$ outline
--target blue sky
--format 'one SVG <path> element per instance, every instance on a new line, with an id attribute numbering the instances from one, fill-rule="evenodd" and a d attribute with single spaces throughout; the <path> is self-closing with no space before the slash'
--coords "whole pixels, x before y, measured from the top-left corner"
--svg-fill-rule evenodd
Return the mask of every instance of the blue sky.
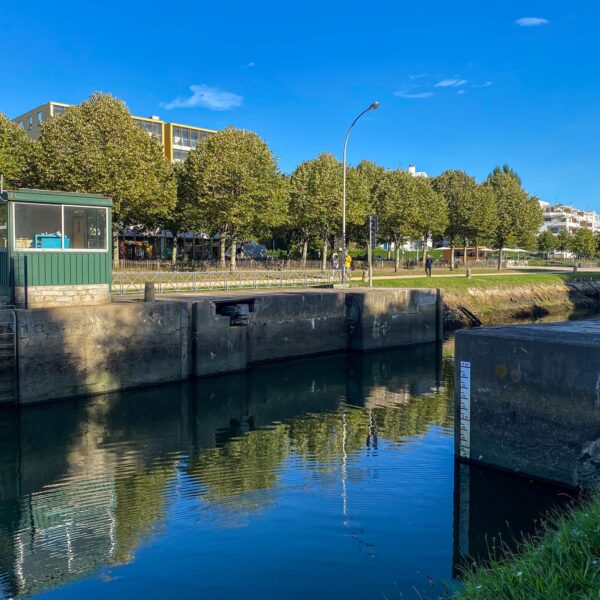
<path id="1" fill-rule="evenodd" d="M 100 2 L 0 0 L 0 110 L 11 118 L 50 99 L 76 104 L 97 89 L 123 97 L 135 115 L 157 114 L 167 120 L 217 128 L 230 124 L 257 131 L 272 147 L 284 172 L 326 150 L 340 157 L 345 130 L 355 114 L 375 100 L 382 102 L 379 110 L 368 114 L 353 131 L 348 158 L 354 164 L 364 157 L 393 168 L 413 163 L 433 176 L 448 168 L 460 168 L 482 180 L 495 165 L 507 162 L 520 173 L 528 191 L 546 199 L 600 210 L 600 189 L 597 172 L 600 155 L 600 3 L 594 0 L 547 1 L 387 1 L 359 4 L 335 1 L 271 2 L 182 0 L 164 4 L 107 0 Z"/>

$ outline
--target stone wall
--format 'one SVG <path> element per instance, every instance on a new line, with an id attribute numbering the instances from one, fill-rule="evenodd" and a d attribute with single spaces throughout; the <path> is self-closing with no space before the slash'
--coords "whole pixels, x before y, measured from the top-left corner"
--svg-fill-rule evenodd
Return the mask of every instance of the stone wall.
<path id="1" fill-rule="evenodd" d="M 92 394 L 188 378 L 190 372 L 189 334 L 190 330 L 189 308 L 186 303 L 121 303 L 103 306 L 24 310 L 18 310 L 19 400 L 23 404 L 60 398 Z"/>
<path id="2" fill-rule="evenodd" d="M 71 285 L 49 286 L 28 286 L 27 290 L 28 304 L 28 308 L 46 308 L 66 306 L 86 306 L 108 304 L 111 302 L 110 286 L 107 284 L 95 284 L 91 285 Z M 17 306 L 24 307 L 24 286 L 17 286 L 15 289 L 15 298 Z"/>
<path id="3" fill-rule="evenodd" d="M 456 366 L 456 454 L 469 461 L 476 462 L 574 487 L 591 488 L 600 484 L 600 321 L 592 320 L 552 324 L 495 327 L 456 332 Z M 464 440 L 468 430 L 468 445 Z"/>
<path id="4" fill-rule="evenodd" d="M 201 377 L 244 370 L 253 364 L 298 357 L 354 350 L 363 351 L 436 341 L 437 319 L 435 290 L 378 290 L 353 293 L 354 302 L 348 302 L 349 293 L 339 290 L 255 294 L 252 298 L 200 297 L 153 302 L 116 302 L 109 305 L 18 310 L 20 403 L 29 403 L 64 397 L 79 396 L 182 379 L 192 376 Z M 250 308 L 247 325 L 233 325 L 229 316 L 219 314 L 225 305 L 242 302 Z M 357 321 L 350 308 L 359 303 L 362 311 Z M 354 343 L 351 330 L 359 335 Z"/>

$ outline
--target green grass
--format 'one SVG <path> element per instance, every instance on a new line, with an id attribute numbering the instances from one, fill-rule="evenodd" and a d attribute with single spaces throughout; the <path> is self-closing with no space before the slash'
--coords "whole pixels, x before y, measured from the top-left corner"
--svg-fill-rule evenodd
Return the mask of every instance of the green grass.
<path id="1" fill-rule="evenodd" d="M 542 537 L 525 542 L 519 553 L 494 562 L 489 567 L 466 573 L 465 586 L 456 596 L 456 600 L 600 600 L 600 495 L 570 513 L 553 519 L 549 527 Z"/>
<path id="2" fill-rule="evenodd" d="M 401 288 L 443 288 L 449 291 L 465 291 L 470 289 L 508 288 L 517 286 L 536 285 L 548 285 L 557 284 L 573 280 L 600 280 L 600 273 L 579 274 L 565 273 L 556 274 L 550 273 L 533 273 L 531 274 L 491 275 L 478 277 L 474 275 L 470 280 L 465 277 L 448 277 L 389 279 L 378 279 L 373 281 L 374 287 Z"/>

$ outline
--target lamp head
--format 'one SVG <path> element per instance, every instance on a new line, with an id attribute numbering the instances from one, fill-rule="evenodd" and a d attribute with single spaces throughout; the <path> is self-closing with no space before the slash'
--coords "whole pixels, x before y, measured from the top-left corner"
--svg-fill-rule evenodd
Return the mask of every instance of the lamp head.
<path id="1" fill-rule="evenodd" d="M 379 107 L 380 103 L 379 101 L 374 101 L 369 108 L 369 110 L 375 110 Z"/>

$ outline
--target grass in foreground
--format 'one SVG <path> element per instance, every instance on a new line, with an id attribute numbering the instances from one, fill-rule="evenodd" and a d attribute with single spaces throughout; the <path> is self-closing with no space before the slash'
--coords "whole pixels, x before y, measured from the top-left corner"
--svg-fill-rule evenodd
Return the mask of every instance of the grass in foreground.
<path id="1" fill-rule="evenodd" d="M 600 280 L 600 273 L 575 274 L 569 273 L 533 273 L 529 274 L 475 276 L 470 279 L 463 277 L 447 277 L 392 279 L 378 279 L 373 281 L 374 287 L 407 288 L 443 288 L 450 291 L 463 291 L 469 289 L 507 288 L 524 285 L 549 285 L 562 283 L 572 280 Z"/>
<path id="2" fill-rule="evenodd" d="M 456 595 L 457 600 L 600 600 L 600 495 L 571 512 L 552 520 L 552 524 L 542 537 L 526 542 L 518 554 L 496 562 L 487 568 L 482 568 L 466 575 L 464 589 Z"/>

